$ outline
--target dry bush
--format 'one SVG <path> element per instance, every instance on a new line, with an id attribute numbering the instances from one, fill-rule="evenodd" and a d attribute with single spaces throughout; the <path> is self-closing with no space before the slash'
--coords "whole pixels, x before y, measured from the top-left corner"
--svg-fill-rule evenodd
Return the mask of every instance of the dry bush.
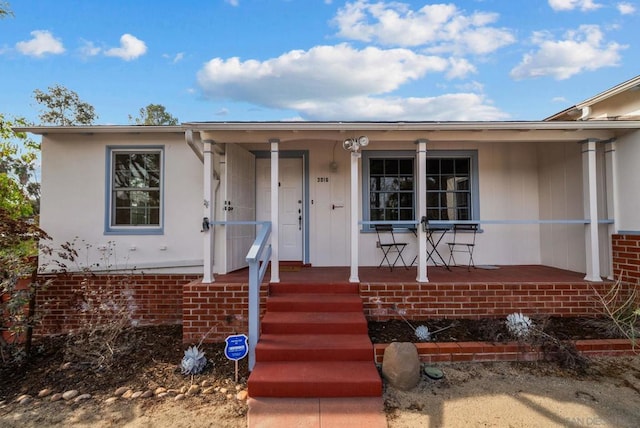
<path id="1" fill-rule="evenodd" d="M 79 252 L 76 248 L 77 242 L 64 244 L 68 250 L 68 262 L 76 263 L 77 269 L 83 272 L 83 278 L 79 286 L 74 291 L 78 316 L 78 327 L 68 333 L 65 351 L 65 358 L 70 361 L 86 365 L 96 370 L 108 368 L 117 356 L 128 351 L 130 347 L 126 339 L 127 333 L 137 325 L 134 315 L 137 308 L 134 295 L 135 285 L 132 274 L 123 274 L 121 270 L 116 268 L 112 262 L 115 257 L 115 244 L 110 241 L 102 253 L 99 263 L 90 266 L 86 263 L 83 265 L 78 262 Z M 87 259 L 92 246 L 83 243 Z M 93 270 L 102 272 L 98 276 Z"/>
<path id="2" fill-rule="evenodd" d="M 616 332 L 621 334 L 630 341 L 634 350 L 636 349 L 640 325 L 639 319 L 640 313 L 640 292 L 638 283 L 629 283 L 618 279 L 605 293 L 601 293 L 594 286 L 593 289 L 596 297 L 606 321 L 605 323 L 599 322 L 597 326 L 610 332 Z"/>
<path id="3" fill-rule="evenodd" d="M 105 280 L 101 278 L 97 280 L 90 275 L 81 282 L 80 287 L 75 290 L 79 320 L 79 327 L 69 332 L 65 351 L 65 355 L 68 360 L 86 364 L 95 369 L 109 367 L 118 355 L 128 350 L 128 346 L 125 340 L 121 340 L 135 325 L 134 315 L 136 308 L 132 285 L 129 281 L 129 276 L 119 277 L 109 275 Z"/>

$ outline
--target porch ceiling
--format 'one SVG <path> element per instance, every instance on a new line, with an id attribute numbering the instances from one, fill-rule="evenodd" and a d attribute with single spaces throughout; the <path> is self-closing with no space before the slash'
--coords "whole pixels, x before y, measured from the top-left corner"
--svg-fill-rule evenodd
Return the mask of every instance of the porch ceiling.
<path id="1" fill-rule="evenodd" d="M 516 142 L 576 142 L 590 139 L 609 140 L 640 129 L 640 121 L 627 121 L 623 122 L 603 121 L 575 122 L 569 122 L 209 122 L 187 123 L 183 125 L 191 130 L 202 133 L 204 137 L 220 142 L 247 143 L 268 142 L 272 139 L 277 139 L 281 142 L 314 141 L 335 142 L 365 134 L 374 142 L 384 142 L 415 141 L 419 139 L 426 139 L 430 141 L 481 142 L 509 141 Z"/>
<path id="2" fill-rule="evenodd" d="M 586 139 L 596 139 L 605 140 L 618 137 L 640 129 L 640 121 L 525 121 L 503 122 L 287 122 L 188 122 L 178 126 L 153 126 L 107 125 L 61 127 L 55 126 L 17 127 L 13 129 L 18 132 L 28 132 L 39 135 L 54 134 L 103 134 L 124 133 L 128 134 L 151 133 L 183 133 L 189 130 L 203 134 L 203 138 L 209 138 L 219 142 L 248 143 L 267 143 L 272 139 L 278 139 L 282 142 L 312 141 L 322 141 L 333 142 L 365 134 L 373 141 L 385 142 L 414 141 L 421 139 L 432 141 L 480 142 L 487 141 L 540 142 L 556 141 L 561 142 L 582 141 Z"/>

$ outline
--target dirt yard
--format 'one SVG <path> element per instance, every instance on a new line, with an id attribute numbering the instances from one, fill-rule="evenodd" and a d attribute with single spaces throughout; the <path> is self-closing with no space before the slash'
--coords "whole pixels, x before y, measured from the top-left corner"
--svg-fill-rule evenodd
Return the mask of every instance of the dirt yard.
<path id="1" fill-rule="evenodd" d="M 235 382 L 235 365 L 225 358 L 222 345 L 205 345 L 204 349 L 210 361 L 204 373 L 193 378 L 182 375 L 179 366 L 184 350 L 179 326 L 138 329 L 126 338 L 126 348 L 109 369 L 94 370 L 85 364 L 70 362 L 63 339 L 45 341 L 35 346 L 36 354 L 31 363 L 19 369 L 5 364 L 0 367 L 0 427 L 74 426 L 78 427 L 245 427 L 247 408 L 245 396 L 247 374 L 246 359 L 239 364 L 239 381 Z M 580 372 L 560 368 L 552 363 L 438 364 L 446 376 L 438 382 L 424 377 L 413 391 L 402 392 L 385 385 L 384 399 L 390 428 L 426 426 L 431 427 L 538 427 L 542 426 L 599 427 L 636 427 L 640 418 L 640 357 L 593 359 L 587 368 Z M 78 397 L 67 400 L 50 401 L 54 395 L 77 390 Z M 115 390 L 128 391 L 114 399 Z M 43 391 L 49 393 L 44 397 L 37 397 Z M 146 393 L 151 397 L 138 396 Z"/>

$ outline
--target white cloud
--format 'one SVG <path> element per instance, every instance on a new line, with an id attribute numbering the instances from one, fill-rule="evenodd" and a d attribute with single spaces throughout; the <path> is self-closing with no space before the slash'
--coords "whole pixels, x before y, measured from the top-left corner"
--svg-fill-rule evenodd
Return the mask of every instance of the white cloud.
<path id="1" fill-rule="evenodd" d="M 130 34 L 123 34 L 120 39 L 120 47 L 116 48 L 112 48 L 105 51 L 105 55 L 110 56 L 117 57 L 127 61 L 138 58 L 146 53 L 147 49 L 146 44 L 141 40 Z"/>
<path id="2" fill-rule="evenodd" d="M 627 15 L 634 14 L 636 10 L 635 6 L 633 4 L 626 2 L 622 2 L 617 4 L 617 8 L 620 14 L 625 15 Z"/>
<path id="3" fill-rule="evenodd" d="M 235 7 L 239 6 L 239 0 L 225 0 L 226 3 L 230 4 L 230 5 Z"/>
<path id="4" fill-rule="evenodd" d="M 204 94 L 210 98 L 231 100 L 250 103 L 265 107 L 296 111 L 307 119 L 320 120 L 338 119 L 417 120 L 435 120 L 496 119 L 505 115 L 488 104 L 481 96 L 474 94 L 457 94 L 431 98 L 412 98 L 406 99 L 390 96 L 392 92 L 412 81 L 423 78 L 429 73 L 444 73 L 453 77 L 476 71 L 474 67 L 463 59 L 446 60 L 440 57 L 421 55 L 406 49 L 393 49 L 385 50 L 373 47 L 357 50 L 346 43 L 335 46 L 318 46 L 306 51 L 295 50 L 265 61 L 215 58 L 209 61 L 198 73 L 198 82 Z"/>
<path id="5" fill-rule="evenodd" d="M 463 78 L 470 74 L 477 73 L 477 70 L 475 66 L 465 59 L 461 58 L 449 58 L 450 69 L 446 73 L 447 78 L 451 79 L 458 78 Z"/>
<path id="6" fill-rule="evenodd" d="M 547 0 L 551 8 L 556 11 L 568 11 L 576 9 L 580 9 L 582 11 L 587 11 L 596 10 L 602 7 L 602 5 L 596 3 L 592 0 Z"/>
<path id="7" fill-rule="evenodd" d="M 553 40 L 549 33 L 539 32 L 534 34 L 533 43 L 538 46 L 538 51 L 526 54 L 518 65 L 512 69 L 510 74 L 513 79 L 520 79 L 550 76 L 558 80 L 562 80 L 584 71 L 590 71 L 605 67 L 617 66 L 620 60 L 620 51 L 628 47 L 614 42 L 609 43 L 605 45 L 603 41 L 603 34 L 598 25 L 581 25 L 578 30 L 570 31 L 565 34 L 563 40 Z"/>
<path id="8" fill-rule="evenodd" d="M 391 121 L 402 120 L 431 121 L 504 120 L 509 116 L 493 106 L 481 95 L 470 93 L 460 93 L 458 94 L 450 94 L 434 97 L 414 97 L 410 98 L 386 97 L 377 98 L 366 96 L 348 98 L 343 100 L 308 102 L 291 106 L 309 120 L 387 120 Z"/>
<path id="9" fill-rule="evenodd" d="M 562 96 L 555 96 L 557 97 L 553 97 L 551 101 L 554 103 L 566 103 L 568 102 L 566 98 Z"/>
<path id="10" fill-rule="evenodd" d="M 101 48 L 95 46 L 93 42 L 84 40 L 83 39 L 81 47 L 79 49 L 80 54 L 84 57 L 89 57 L 98 55 L 101 51 Z"/>
<path id="11" fill-rule="evenodd" d="M 495 13 L 477 12 L 467 15 L 453 4 L 436 4 L 426 5 L 417 11 L 411 10 L 407 4 L 395 2 L 391 3 L 372 3 L 362 0 L 347 4 L 339 10 L 333 22 L 338 28 L 338 35 L 348 39 L 387 46 L 420 47 L 431 53 L 444 53 L 485 55 L 514 42 L 515 38 L 509 30 L 492 26 L 500 16 Z"/>
<path id="12" fill-rule="evenodd" d="M 204 92 L 211 97 L 240 99 L 278 107 L 286 107 L 291 102 L 302 100 L 323 98 L 327 99 L 344 98 L 366 94 L 381 94 L 391 92 L 407 82 L 421 78 L 428 72 L 446 72 L 450 66 L 447 61 L 438 57 L 420 55 L 405 49 L 382 50 L 374 47 L 357 50 L 346 44 L 334 46 L 318 46 L 307 51 L 297 50 L 288 52 L 278 57 L 261 62 L 256 60 L 240 61 L 238 57 L 226 59 L 216 58 L 209 61 L 198 73 L 198 81 Z"/>
<path id="13" fill-rule="evenodd" d="M 23 41 L 16 43 L 16 49 L 21 53 L 28 56 L 42 57 L 48 54 L 61 54 L 65 52 L 65 48 L 60 40 L 55 38 L 49 31 L 43 30 L 37 30 L 30 33 L 33 37 L 31 40 Z"/>
<path id="14" fill-rule="evenodd" d="M 180 52 L 172 56 L 173 55 L 168 54 L 163 54 L 162 57 L 169 60 L 174 64 L 175 64 L 183 60 L 185 55 L 184 52 Z"/>

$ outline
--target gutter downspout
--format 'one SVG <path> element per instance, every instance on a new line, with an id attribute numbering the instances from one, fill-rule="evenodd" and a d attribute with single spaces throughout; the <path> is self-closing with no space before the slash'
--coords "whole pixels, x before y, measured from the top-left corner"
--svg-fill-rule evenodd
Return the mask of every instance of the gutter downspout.
<path id="1" fill-rule="evenodd" d="M 582 121 L 588 120 L 590 119 L 591 111 L 591 107 L 589 106 L 585 106 L 581 108 L 581 115 L 579 119 L 577 120 Z"/>

